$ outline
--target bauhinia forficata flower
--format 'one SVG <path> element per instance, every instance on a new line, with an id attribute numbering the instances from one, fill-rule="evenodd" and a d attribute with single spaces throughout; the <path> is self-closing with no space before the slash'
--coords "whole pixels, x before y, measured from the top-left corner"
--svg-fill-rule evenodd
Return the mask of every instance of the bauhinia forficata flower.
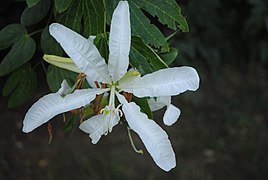
<path id="1" fill-rule="evenodd" d="M 151 107 L 155 109 L 160 108 L 155 104 L 160 103 L 160 106 L 167 105 L 168 107 L 164 119 L 165 124 L 170 125 L 176 121 L 181 111 L 171 104 L 170 96 L 177 95 L 188 90 L 194 91 L 198 89 L 199 85 L 199 77 L 195 69 L 190 67 L 178 67 L 163 69 L 141 77 L 140 73 L 134 69 L 129 70 L 129 55 L 131 39 L 131 33 L 129 7 L 127 1 L 120 1 L 114 12 L 112 17 L 109 41 L 109 51 L 108 66 L 93 43 L 91 39 L 86 39 L 77 33 L 60 24 L 56 23 L 50 25 L 49 30 L 50 34 L 57 40 L 65 51 L 73 61 L 79 70 L 86 75 L 87 80 L 92 88 L 77 90 L 70 94 L 69 88 L 64 81 L 60 90 L 56 93 L 52 93 L 45 96 L 38 100 L 28 111 L 23 122 L 23 131 L 27 133 L 42 125 L 58 114 L 82 107 L 93 101 L 98 94 L 109 93 L 109 102 L 107 106 L 100 111 L 100 113 L 84 121 L 79 127 L 83 131 L 89 134 L 93 144 L 96 144 L 102 136 L 112 131 L 113 127 L 117 125 L 123 114 L 129 127 L 138 134 L 150 154 L 157 165 L 163 170 L 168 171 L 176 166 L 176 158 L 169 139 L 165 131 L 145 114 L 141 112 L 140 107 L 134 102 L 130 102 L 122 95 L 124 92 L 130 93 L 139 98 L 146 97 L 157 98 L 150 101 Z M 101 85 L 105 85 L 106 89 L 95 85 L 95 82 Z M 115 104 L 117 99 L 120 104 Z"/>

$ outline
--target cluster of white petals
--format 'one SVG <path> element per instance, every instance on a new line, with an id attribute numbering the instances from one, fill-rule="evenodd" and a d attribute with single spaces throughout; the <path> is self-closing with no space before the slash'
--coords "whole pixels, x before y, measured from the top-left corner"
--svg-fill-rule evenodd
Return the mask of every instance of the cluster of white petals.
<path id="1" fill-rule="evenodd" d="M 109 41 L 109 54 L 108 65 L 104 60 L 91 40 L 83 37 L 77 33 L 60 24 L 56 23 L 50 25 L 49 30 L 50 34 L 57 40 L 65 51 L 72 59 L 79 70 L 83 73 L 87 75 L 87 80 L 92 87 L 88 89 L 76 90 L 70 94 L 66 94 L 69 88 L 64 81 L 60 90 L 56 93 L 52 93 L 45 96 L 38 100 L 28 111 L 23 122 L 23 131 L 27 133 L 42 125 L 58 114 L 82 107 L 93 101 L 97 95 L 109 92 L 109 104 L 99 114 L 84 121 L 79 127 L 83 131 L 89 134 L 93 144 L 96 144 L 102 136 L 112 131 L 113 127 L 119 123 L 121 115 L 124 115 L 130 128 L 138 134 L 150 154 L 157 165 L 167 172 L 176 166 L 176 158 L 167 134 L 161 127 L 152 120 L 148 118 L 146 114 L 142 113 L 139 106 L 133 102 L 128 102 L 121 92 L 131 93 L 137 97 L 152 97 L 149 101 L 150 106 L 154 111 L 167 105 L 167 109 L 164 115 L 164 124 L 171 125 L 176 122 L 180 114 L 180 110 L 171 104 L 171 96 L 179 94 L 188 90 L 194 91 L 198 89 L 199 85 L 199 77 L 195 69 L 190 67 L 179 67 L 163 69 L 141 77 L 139 73 L 135 70 L 131 70 L 127 71 L 129 67 L 129 56 L 131 37 L 130 19 L 129 8 L 127 1 L 120 1 L 113 14 L 111 25 Z M 103 84 L 107 84 L 107 88 L 102 89 L 98 88 L 94 85 L 96 81 Z M 114 102 L 117 97 L 120 105 L 116 107 Z"/>

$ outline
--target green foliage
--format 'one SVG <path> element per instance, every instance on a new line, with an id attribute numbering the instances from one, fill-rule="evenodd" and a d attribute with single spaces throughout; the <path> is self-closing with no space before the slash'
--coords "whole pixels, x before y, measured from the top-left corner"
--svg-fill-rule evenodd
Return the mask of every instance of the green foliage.
<path id="1" fill-rule="evenodd" d="M 76 0 L 74 1 L 73 1 L 67 11 L 60 15 L 57 19 L 57 21 L 61 23 L 74 30 L 75 31 L 80 33 L 82 29 L 81 26 L 81 22 L 83 14 L 83 0 Z"/>
<path id="2" fill-rule="evenodd" d="M 0 50 L 4 49 L 9 47 L 16 42 L 22 37 L 26 34 L 27 34 L 27 32 L 25 28 L 19 24 L 11 24 L 7 26 L 0 31 Z"/>
<path id="3" fill-rule="evenodd" d="M 168 65 L 171 65 L 176 59 L 178 55 L 178 49 L 177 49 L 173 47 L 171 47 L 169 52 L 159 54 L 160 58 L 164 60 L 163 61 Z"/>
<path id="4" fill-rule="evenodd" d="M 77 73 L 72 72 L 52 65 L 49 65 L 47 72 L 47 82 L 49 87 L 52 92 L 57 92 L 61 86 L 61 84 L 64 79 L 67 80 L 68 84 L 73 85 L 77 76 Z"/>
<path id="5" fill-rule="evenodd" d="M 57 12 L 61 13 L 68 9 L 72 1 L 73 0 L 57 0 L 53 1 L 55 2 L 55 8 Z"/>
<path id="6" fill-rule="evenodd" d="M 135 67 L 139 70 L 141 74 L 146 74 L 163 68 L 167 68 L 168 67 L 166 63 L 148 46 L 143 43 L 142 39 L 138 37 L 132 36 L 131 47 L 130 57 L 130 61 L 131 65 Z"/>
<path id="7" fill-rule="evenodd" d="M 138 98 L 134 96 L 133 99 L 133 100 L 141 109 L 141 111 L 147 115 L 149 119 L 153 119 L 153 115 L 149 106 L 147 98 Z"/>
<path id="8" fill-rule="evenodd" d="M 12 73 L 7 80 L 5 84 L 2 92 L 3 96 L 6 96 L 10 95 L 10 97 L 8 103 L 8 107 L 12 108 L 20 105 L 24 103 L 31 98 L 35 91 L 37 86 L 37 79 L 36 74 L 31 67 L 29 63 L 28 63 L 23 66 Z"/>
<path id="9" fill-rule="evenodd" d="M 106 30 L 104 30 L 105 18 L 104 20 L 105 14 L 104 16 L 105 12 L 104 5 L 102 0 L 97 1 L 95 0 L 84 0 L 84 6 L 83 10 L 84 18 L 84 36 L 87 37 L 90 35 L 95 35 L 104 31 Z"/>
<path id="10" fill-rule="evenodd" d="M 20 38 L 13 46 L 11 50 L 9 52 L 4 58 L 0 65 L 0 76 L 6 75 L 7 74 L 11 72 L 27 62 L 32 58 L 35 52 L 36 46 L 35 42 L 32 38 L 27 35 L 24 35 L 24 37 Z"/>
<path id="11" fill-rule="evenodd" d="M 188 25 L 186 21 L 185 17 L 182 16 L 180 7 L 179 7 L 175 1 L 169 0 L 153 0 L 155 1 L 147 0 L 137 0 L 135 1 L 139 7 L 145 10 L 151 14 L 151 15 L 156 16 L 158 17 L 160 22 L 165 25 L 168 25 L 168 27 L 174 30 L 178 29 L 177 28 L 177 23 L 179 24 L 179 28 L 183 31 L 181 32 L 188 32 L 189 30 Z"/>
<path id="12" fill-rule="evenodd" d="M 130 7 L 131 21 L 132 35 L 140 36 L 147 45 L 151 45 L 158 48 L 162 48 L 162 51 L 166 52 L 170 50 L 167 42 L 164 36 L 160 30 L 153 24 L 151 24 L 150 20 L 146 17 L 142 10 L 145 10 L 153 16 L 157 16 L 160 22 L 167 24 L 169 28 L 176 29 L 176 23 L 180 23 L 179 28 L 184 32 L 188 32 L 188 27 L 187 23 L 185 19 L 181 14 L 180 8 L 174 0 L 166 0 L 156 1 L 142 0 L 144 1 L 138 0 L 129 0 L 128 2 Z M 106 1 L 106 5 L 108 16 L 109 22 L 111 19 L 112 13 L 116 6 L 119 0 L 110 0 Z"/>
<path id="13" fill-rule="evenodd" d="M 9 78 L 14 78 L 14 73 L 17 74 L 30 65 L 25 63 L 30 61 L 36 53 L 35 61 L 30 62 L 37 66 L 43 64 L 36 60 L 40 58 L 45 54 L 64 56 L 64 51 L 49 33 L 47 26 L 56 21 L 72 29 L 87 38 L 95 36 L 94 43 L 99 50 L 103 58 L 108 62 L 109 47 L 108 49 L 109 26 L 112 14 L 119 1 L 120 0 L 26 0 L 28 7 L 25 8 L 20 17 L 20 24 L 9 24 L 0 31 L 0 50 L 12 47 L 2 60 L 0 66 L 0 76 L 11 74 Z M 181 10 L 175 0 L 158 0 L 154 1 L 148 0 L 128 0 L 130 8 L 132 33 L 132 38 L 130 56 L 131 65 L 139 70 L 143 75 L 160 69 L 165 68 L 175 60 L 177 56 L 177 50 L 169 47 L 166 36 L 175 33 L 179 30 L 186 33 L 188 30 L 188 25 L 185 19 L 182 15 Z M 49 65 L 47 69 L 47 83 L 52 92 L 57 92 L 63 79 L 67 79 L 68 83 L 72 86 L 78 74 Z M 166 35 L 159 26 L 160 23 L 170 31 Z M 20 95 L 20 91 L 13 91 L 12 96 L 16 97 Z M 24 86 L 21 91 L 26 91 Z M 42 55 L 38 54 L 42 50 Z"/>
<path id="14" fill-rule="evenodd" d="M 48 27 L 45 27 L 42 32 L 41 37 L 40 44 L 41 42 L 41 47 L 42 49 L 44 54 L 51 54 L 61 56 L 63 55 L 63 51 L 61 47 L 51 35 L 49 34 Z"/>
<path id="15" fill-rule="evenodd" d="M 26 0 L 28 7 L 30 8 L 36 5 L 40 0 Z"/>
<path id="16" fill-rule="evenodd" d="M 103 33 L 104 34 L 98 34 L 94 40 L 94 43 L 98 49 L 101 55 L 106 61 L 107 63 L 108 59 L 109 50 L 108 47 L 108 43 L 107 34 Z"/>
<path id="17" fill-rule="evenodd" d="M 36 5 L 30 8 L 28 7 L 25 8 L 21 16 L 21 18 L 20 20 L 22 25 L 27 26 L 32 25 L 42 20 L 47 14 L 49 10 L 51 4 L 50 1 L 44 0 L 40 0 Z"/>

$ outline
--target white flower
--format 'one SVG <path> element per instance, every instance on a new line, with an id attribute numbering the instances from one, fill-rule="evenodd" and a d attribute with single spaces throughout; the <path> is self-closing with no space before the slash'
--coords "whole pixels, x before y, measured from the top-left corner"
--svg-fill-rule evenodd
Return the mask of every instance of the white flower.
<path id="1" fill-rule="evenodd" d="M 127 71 L 129 64 L 129 55 L 131 38 L 129 9 L 127 1 L 120 1 L 113 14 L 109 40 L 109 55 L 108 66 L 105 62 L 91 40 L 86 39 L 75 32 L 57 23 L 52 24 L 49 29 L 51 35 L 58 41 L 65 51 L 72 59 L 76 65 L 83 73 L 87 75 L 87 80 L 93 88 L 91 89 L 77 90 L 73 93 L 62 97 L 62 91 L 44 96 L 32 106 L 25 116 L 23 131 L 29 132 L 47 121 L 56 115 L 88 104 L 94 99 L 97 94 L 101 94 L 105 92 L 109 92 L 109 104 L 97 115 L 92 117 L 85 121 L 79 126 L 81 130 L 88 133 L 94 144 L 98 142 L 102 135 L 106 135 L 119 122 L 121 116 L 124 115 L 130 128 L 138 134 L 150 154 L 157 165 L 164 170 L 168 171 L 176 166 L 176 158 L 167 134 L 162 128 L 140 111 L 140 107 L 133 102 L 127 102 L 124 96 L 119 93 L 123 92 L 127 92 L 139 97 L 153 97 L 177 95 L 187 90 L 196 90 L 199 85 L 199 78 L 195 69 L 190 67 L 179 67 L 160 70 L 150 74 L 140 77 L 139 71 L 133 70 Z M 104 89 L 97 88 L 93 83 L 97 81 L 98 83 L 107 84 L 108 88 Z M 115 100 L 116 96 L 120 104 L 116 107 Z M 122 112 L 120 109 L 122 105 Z"/>

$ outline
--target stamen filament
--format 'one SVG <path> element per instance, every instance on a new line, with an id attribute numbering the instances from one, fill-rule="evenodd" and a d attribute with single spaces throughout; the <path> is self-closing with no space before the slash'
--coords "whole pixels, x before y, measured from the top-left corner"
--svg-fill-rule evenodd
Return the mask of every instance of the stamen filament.
<path id="1" fill-rule="evenodd" d="M 143 154 L 143 150 L 141 149 L 138 150 L 135 145 L 132 138 L 130 130 L 131 130 L 127 125 L 128 134 L 131 144 L 132 147 L 135 152 L 139 154 Z"/>

